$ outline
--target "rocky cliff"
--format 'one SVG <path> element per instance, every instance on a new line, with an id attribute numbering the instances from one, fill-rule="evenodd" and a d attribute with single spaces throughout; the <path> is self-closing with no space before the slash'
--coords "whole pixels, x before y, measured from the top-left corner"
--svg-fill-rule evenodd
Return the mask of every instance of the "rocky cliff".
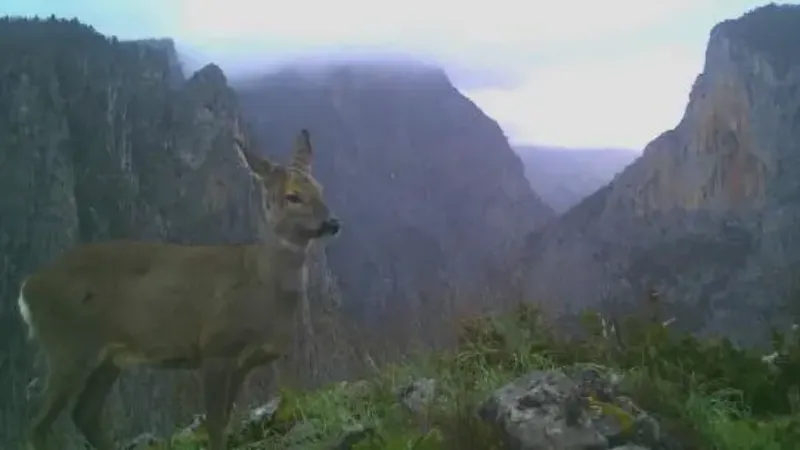
<path id="1" fill-rule="evenodd" d="M 558 213 L 565 212 L 612 180 L 616 174 L 620 172 L 638 157 L 639 153 L 633 150 L 604 148 L 588 149 L 535 146 L 516 146 L 515 150 L 519 155 L 525 167 L 526 176 L 535 192 Z"/>
<path id="2" fill-rule="evenodd" d="M 531 238 L 526 249 L 529 297 L 571 308 L 636 299 L 653 287 L 680 313 L 683 325 L 703 332 L 725 334 L 746 342 L 762 338 L 763 325 L 789 318 L 786 308 L 796 299 L 800 266 L 800 71 L 800 7 L 770 5 L 717 25 L 710 34 L 703 71 L 695 81 L 684 117 L 676 127 L 660 135 L 647 146 L 642 156 L 609 184 Z"/>
<path id="3" fill-rule="evenodd" d="M 265 237 L 261 193 L 234 147 L 234 137 L 244 133 L 236 99 L 220 69 L 211 64 L 184 80 L 172 41 L 122 42 L 107 38 L 76 21 L 5 19 L 0 20 L 0 261 L 0 387 L 0 447 L 11 447 L 25 427 L 26 391 L 34 358 L 16 311 L 16 297 L 21 279 L 41 264 L 75 243 L 125 237 L 196 243 L 244 242 Z M 125 414 L 132 429 L 141 425 L 171 427 L 178 410 L 195 410 L 197 399 L 189 399 L 190 405 L 176 405 L 171 401 L 178 386 L 162 382 L 167 378 L 139 372 L 135 383 L 122 381 L 118 390 L 126 400 L 122 404 L 112 401 L 112 411 Z M 313 296 L 330 300 L 338 295 L 332 280 L 326 275 L 324 253 L 319 251 L 314 262 Z"/>
<path id="4" fill-rule="evenodd" d="M 336 246 L 329 249 L 330 264 L 341 281 L 345 305 L 370 319 L 389 307 L 421 301 L 442 302 L 444 295 L 458 291 L 462 297 L 477 296 L 488 279 L 507 272 L 509 251 L 521 246 L 522 238 L 554 214 L 530 188 L 524 176 L 523 167 L 497 124 L 452 86 L 443 70 L 422 65 L 384 62 L 295 66 L 237 85 L 244 115 L 267 148 L 284 149 L 292 136 L 288 131 L 303 123 L 316 133 L 319 150 L 318 178 L 328 187 L 330 201 L 347 225 Z"/>

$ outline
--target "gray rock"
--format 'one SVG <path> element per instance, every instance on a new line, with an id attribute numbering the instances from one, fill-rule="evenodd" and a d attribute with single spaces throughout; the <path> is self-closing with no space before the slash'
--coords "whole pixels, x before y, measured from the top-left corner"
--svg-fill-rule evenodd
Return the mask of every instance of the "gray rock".
<path id="1" fill-rule="evenodd" d="M 661 440 L 660 431 L 654 420 L 627 398 L 618 394 L 615 376 L 595 369 L 580 369 L 568 375 L 558 371 L 534 371 L 494 391 L 480 407 L 478 413 L 482 419 L 496 426 L 505 436 L 508 443 L 513 450 L 583 450 L 604 449 L 631 444 L 658 445 Z"/>
<path id="2" fill-rule="evenodd" d="M 252 440 L 257 440 L 263 437 L 266 431 L 273 423 L 274 416 L 283 402 L 282 396 L 276 396 L 263 405 L 250 410 L 247 415 L 237 426 L 235 433 L 236 439 L 245 441 Z"/>
<path id="3" fill-rule="evenodd" d="M 251 410 L 245 423 L 248 424 L 260 424 L 272 420 L 272 418 L 282 403 L 282 397 L 279 396 L 272 399 L 264 405 Z"/>
<path id="4" fill-rule="evenodd" d="M 196 435 L 199 430 L 204 426 L 205 420 L 205 414 L 197 414 L 193 416 L 193 417 L 191 422 L 186 426 L 180 429 L 176 434 L 177 437 L 180 438 Z"/>
<path id="5" fill-rule="evenodd" d="M 139 435 L 122 448 L 125 450 L 144 450 L 149 448 L 162 442 L 158 437 L 151 433 L 144 433 Z"/>
<path id="6" fill-rule="evenodd" d="M 373 427 L 365 427 L 359 424 L 354 426 L 345 428 L 342 432 L 342 435 L 336 443 L 331 448 L 331 450 L 351 450 L 353 447 L 371 439 L 376 439 L 380 440 L 380 438 Z"/>
<path id="7" fill-rule="evenodd" d="M 434 400 L 436 395 L 437 381 L 431 378 L 424 378 L 416 380 L 408 385 L 398 390 L 398 398 L 401 404 L 414 413 L 421 413 L 427 410 L 430 405 Z"/>

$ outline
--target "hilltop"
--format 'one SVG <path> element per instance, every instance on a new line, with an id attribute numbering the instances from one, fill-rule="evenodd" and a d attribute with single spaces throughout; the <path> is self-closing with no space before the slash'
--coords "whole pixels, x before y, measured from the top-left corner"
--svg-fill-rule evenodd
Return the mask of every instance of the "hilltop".
<path id="1" fill-rule="evenodd" d="M 457 352 L 418 355 L 403 363 L 376 368 L 370 377 L 358 381 L 340 382 L 315 391 L 284 390 L 263 406 L 252 410 L 233 426 L 236 449 L 353 449 L 481 450 L 509 448 L 531 450 L 545 447 L 557 449 L 639 449 L 792 450 L 800 436 L 796 379 L 800 376 L 800 334 L 775 335 L 776 358 L 765 360 L 759 352 L 735 349 L 728 341 L 694 340 L 648 318 L 636 317 L 615 324 L 618 333 L 612 332 L 595 313 L 584 314 L 584 338 L 564 340 L 534 308 L 522 307 L 510 315 L 479 318 L 464 322 Z M 198 450 L 204 439 L 201 416 L 170 439 L 174 450 Z M 164 443 L 145 435 L 139 438 L 137 450 L 164 448 Z"/>

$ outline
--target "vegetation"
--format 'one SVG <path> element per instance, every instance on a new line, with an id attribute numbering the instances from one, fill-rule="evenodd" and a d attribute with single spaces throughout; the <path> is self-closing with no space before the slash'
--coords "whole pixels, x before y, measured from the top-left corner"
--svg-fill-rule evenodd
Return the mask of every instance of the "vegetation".
<path id="1" fill-rule="evenodd" d="M 771 364 L 763 362 L 760 352 L 736 348 L 725 340 L 699 340 L 687 335 L 678 335 L 653 318 L 629 318 L 619 325 L 619 332 L 606 339 L 601 320 L 594 314 L 584 315 L 585 336 L 580 339 L 560 338 L 535 309 L 521 306 L 513 315 L 483 317 L 463 323 L 458 351 L 417 357 L 404 364 L 389 365 L 377 371 L 372 379 L 355 383 L 347 382 L 310 392 L 283 391 L 284 400 L 266 429 L 244 431 L 236 437 L 239 448 L 258 449 L 286 448 L 323 449 L 340 440 L 344 430 L 360 428 L 362 437 L 354 449 L 499 449 L 499 435 L 474 415 L 478 404 L 496 388 L 529 371 L 565 367 L 580 363 L 592 362 L 625 373 L 625 390 L 639 405 L 661 422 L 663 429 L 689 449 L 748 450 L 778 450 L 794 448 L 800 440 L 800 395 L 800 341 L 795 334 L 773 334 L 773 345 L 782 355 Z M 397 390 L 422 376 L 437 379 L 440 393 L 423 415 L 409 413 L 397 400 Z M 173 439 L 172 448 L 197 449 L 198 434 Z"/>

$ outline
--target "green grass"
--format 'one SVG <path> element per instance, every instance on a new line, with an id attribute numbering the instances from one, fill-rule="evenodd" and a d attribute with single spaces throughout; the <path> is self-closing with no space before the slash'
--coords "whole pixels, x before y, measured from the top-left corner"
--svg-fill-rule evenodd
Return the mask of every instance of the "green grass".
<path id="1" fill-rule="evenodd" d="M 367 380 L 339 383 L 310 392 L 282 391 L 284 401 L 270 426 L 235 437 L 237 448 L 260 449 L 328 449 L 340 439 L 345 430 L 361 427 L 369 431 L 356 449 L 464 449 L 501 449 L 497 432 L 476 418 L 475 409 L 493 390 L 527 372 L 540 369 L 556 369 L 589 362 L 624 373 L 624 387 L 636 403 L 658 419 L 664 429 L 690 449 L 729 450 L 795 450 L 800 439 L 800 396 L 797 385 L 800 381 L 800 343 L 795 337 L 776 334 L 773 341 L 787 354 L 776 371 L 763 363 L 759 352 L 737 349 L 725 340 L 707 341 L 672 334 L 669 329 L 642 319 L 631 319 L 622 324 L 620 340 L 603 339 L 597 318 L 589 313 L 585 317 L 586 339 L 564 341 L 551 332 L 535 309 L 524 307 L 505 317 L 484 317 L 464 324 L 458 351 L 417 357 L 411 362 L 383 367 Z M 437 398 L 423 414 L 411 414 L 397 400 L 397 390 L 422 376 L 437 379 Z M 197 449 L 197 444 L 174 442 L 174 449 Z"/>

